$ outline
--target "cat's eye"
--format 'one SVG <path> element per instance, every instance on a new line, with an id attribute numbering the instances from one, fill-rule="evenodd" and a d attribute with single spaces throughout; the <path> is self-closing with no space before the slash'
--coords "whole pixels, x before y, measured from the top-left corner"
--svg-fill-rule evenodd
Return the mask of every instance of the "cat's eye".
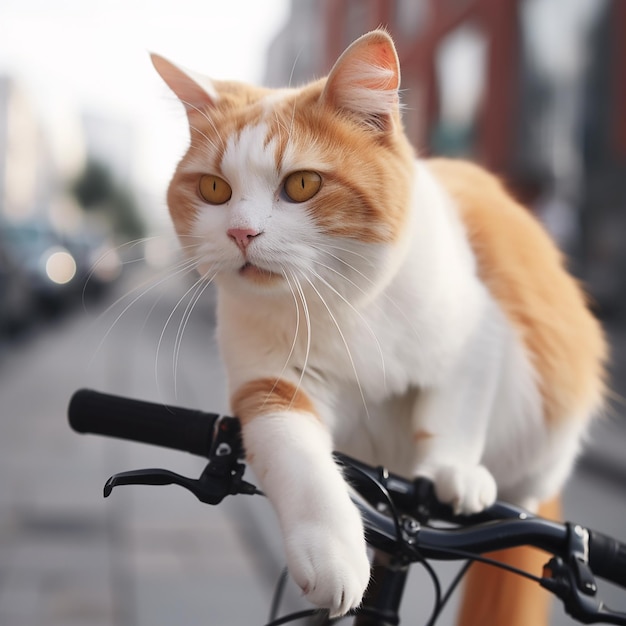
<path id="1" fill-rule="evenodd" d="M 317 172 L 304 170 L 294 172 L 287 176 L 284 182 L 283 188 L 287 198 L 293 202 L 299 203 L 307 201 L 316 195 L 321 188 L 322 180 L 321 176 Z"/>
<path id="2" fill-rule="evenodd" d="M 232 195 L 232 190 L 230 186 L 226 181 L 219 177 L 214 175 L 202 175 L 200 178 L 198 190 L 203 200 L 210 204 L 216 205 L 220 205 L 229 201 Z"/>

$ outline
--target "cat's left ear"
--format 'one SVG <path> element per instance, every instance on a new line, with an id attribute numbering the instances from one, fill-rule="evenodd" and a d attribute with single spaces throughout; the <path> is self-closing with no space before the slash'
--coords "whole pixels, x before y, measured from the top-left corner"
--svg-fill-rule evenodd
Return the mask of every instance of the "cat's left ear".
<path id="1" fill-rule="evenodd" d="M 322 100 L 353 115 L 360 121 L 377 130 L 387 131 L 393 128 L 394 120 L 399 120 L 399 104 L 400 68 L 398 57 L 391 37 L 383 30 L 376 30 L 362 36 L 349 46 L 336 62 L 329 75 L 322 96 Z"/>
<path id="2" fill-rule="evenodd" d="M 209 78 L 178 66 L 159 55 L 152 53 L 151 58 L 153 65 L 164 81 L 177 96 L 185 107 L 189 117 L 198 113 L 203 114 L 208 107 L 213 107 L 219 98 L 217 91 Z"/>

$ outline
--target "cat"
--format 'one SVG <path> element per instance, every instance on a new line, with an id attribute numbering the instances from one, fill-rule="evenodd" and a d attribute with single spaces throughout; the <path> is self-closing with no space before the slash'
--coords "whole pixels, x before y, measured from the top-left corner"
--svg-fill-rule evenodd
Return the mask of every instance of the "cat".
<path id="1" fill-rule="evenodd" d="M 399 99 L 400 67 L 393 41 L 383 29 L 359 37 L 339 58 L 327 77 L 301 87 L 273 90 L 227 81 L 211 81 L 153 54 L 155 68 L 186 108 L 191 143 L 175 172 L 167 193 L 170 214 L 181 243 L 201 274 L 217 285 L 217 336 L 228 379 L 232 411 L 241 419 L 247 460 L 276 511 L 283 537 L 290 574 L 311 602 L 339 616 L 360 604 L 370 573 L 362 522 L 331 452 L 335 449 L 406 475 L 432 478 L 439 498 L 463 513 L 478 512 L 501 498 L 532 508 L 558 493 L 570 471 L 589 421 L 603 406 L 607 349 L 601 328 L 588 309 L 583 291 L 565 269 L 560 253 L 530 212 L 518 204 L 492 174 L 469 162 L 417 157 L 403 130 Z"/>

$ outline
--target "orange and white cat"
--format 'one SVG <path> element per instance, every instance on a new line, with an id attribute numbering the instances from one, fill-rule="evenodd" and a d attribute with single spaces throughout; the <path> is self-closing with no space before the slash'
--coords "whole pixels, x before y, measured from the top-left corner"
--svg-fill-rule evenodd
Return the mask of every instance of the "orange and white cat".
<path id="1" fill-rule="evenodd" d="M 278 514 L 291 575 L 311 601 L 338 616 L 359 604 L 370 576 L 361 520 L 331 451 L 337 449 L 408 476 L 425 475 L 433 479 L 439 498 L 465 513 L 480 511 L 498 497 L 531 507 L 556 494 L 569 474 L 589 417 L 602 407 L 605 346 L 601 329 L 587 309 L 582 291 L 564 269 L 561 256 L 537 222 L 508 195 L 496 178 L 468 162 L 417 159 L 403 131 L 399 107 L 400 68 L 392 39 L 380 29 L 361 37 L 344 52 L 327 77 L 298 89 L 271 90 L 204 78 L 153 55 L 155 67 L 186 108 L 192 141 L 169 186 L 168 203 L 179 238 L 200 272 L 218 287 L 218 337 L 228 377 L 233 412 L 241 418 L 248 461 Z"/>

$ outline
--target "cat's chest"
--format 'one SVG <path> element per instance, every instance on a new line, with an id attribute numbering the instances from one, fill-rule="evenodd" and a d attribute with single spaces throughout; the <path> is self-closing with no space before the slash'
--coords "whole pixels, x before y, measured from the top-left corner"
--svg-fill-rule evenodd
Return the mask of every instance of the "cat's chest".
<path id="1" fill-rule="evenodd" d="M 300 327 L 294 358 L 298 368 L 322 378 L 330 388 L 335 388 L 339 394 L 347 386 L 355 388 L 366 398 L 379 402 L 390 396 L 402 394 L 410 387 L 420 383 L 420 356 L 424 347 L 419 335 L 411 330 L 406 321 L 393 316 L 377 306 L 358 309 L 349 307 L 338 308 L 331 312 L 325 311 L 311 317 L 308 324 Z"/>

